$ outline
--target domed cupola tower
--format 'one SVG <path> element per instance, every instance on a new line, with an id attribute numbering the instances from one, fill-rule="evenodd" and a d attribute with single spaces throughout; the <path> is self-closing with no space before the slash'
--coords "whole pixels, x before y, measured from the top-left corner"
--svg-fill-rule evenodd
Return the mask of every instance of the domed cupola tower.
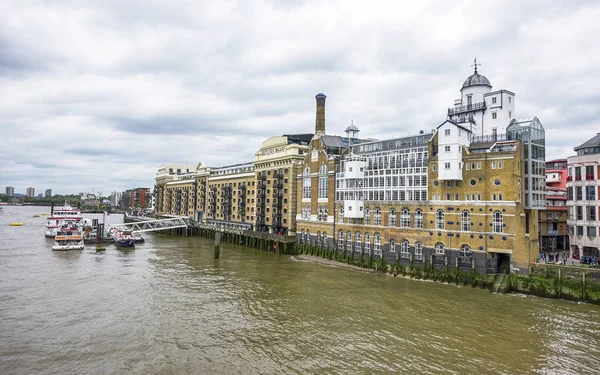
<path id="1" fill-rule="evenodd" d="M 515 117 L 514 108 L 514 98 L 515 94 L 507 90 L 492 91 L 492 85 L 487 77 L 478 73 L 478 65 L 476 58 L 473 65 L 475 71 L 464 82 L 460 91 L 462 95 L 460 99 L 455 100 L 454 107 L 448 108 L 448 119 L 458 124 L 471 130 L 475 137 L 488 135 L 495 137 L 499 134 L 503 134 L 510 122 Z"/>

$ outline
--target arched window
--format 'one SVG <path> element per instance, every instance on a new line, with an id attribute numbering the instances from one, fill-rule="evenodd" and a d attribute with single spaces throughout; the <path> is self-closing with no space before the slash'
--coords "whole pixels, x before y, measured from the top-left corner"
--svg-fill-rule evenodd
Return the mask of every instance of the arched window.
<path id="1" fill-rule="evenodd" d="M 302 229 L 301 234 L 301 242 L 302 244 L 306 243 L 306 240 L 305 233 L 304 229 Z"/>
<path id="2" fill-rule="evenodd" d="M 343 230 L 340 230 L 338 233 L 338 250 L 343 250 L 344 248 L 344 234 Z"/>
<path id="3" fill-rule="evenodd" d="M 327 221 L 328 215 L 328 209 L 325 205 L 323 213 L 323 221 Z"/>
<path id="4" fill-rule="evenodd" d="M 380 226 L 381 224 L 381 212 L 379 207 L 376 207 L 374 211 L 374 225 L 376 226 Z"/>
<path id="5" fill-rule="evenodd" d="M 320 221 L 322 220 L 322 216 L 323 210 L 322 206 L 318 206 L 318 209 L 317 220 Z"/>
<path id="6" fill-rule="evenodd" d="M 317 233 L 317 244 L 315 244 L 319 247 L 321 247 L 321 234 L 319 230 Z"/>
<path id="7" fill-rule="evenodd" d="M 306 233 L 306 244 L 307 242 L 310 246 L 311 243 L 310 230 L 307 230 Z"/>
<path id="8" fill-rule="evenodd" d="M 445 248 L 443 243 L 439 242 L 435 245 L 436 256 L 437 255 L 444 255 L 445 253 Z"/>
<path id="9" fill-rule="evenodd" d="M 471 256 L 471 248 L 469 245 L 465 244 L 463 244 L 460 248 L 460 256 L 463 257 L 467 257 Z"/>
<path id="10" fill-rule="evenodd" d="M 318 198 L 328 198 L 328 170 L 327 166 L 324 164 L 320 167 L 319 172 L 319 189 Z"/>
<path id="11" fill-rule="evenodd" d="M 464 210 L 461 215 L 461 224 L 462 222 L 461 229 L 463 231 L 470 231 L 471 229 L 471 224 L 470 213 L 466 210 Z"/>
<path id="12" fill-rule="evenodd" d="M 360 232 L 356 232 L 355 235 L 355 252 L 361 252 L 362 249 L 361 236 Z"/>
<path id="13" fill-rule="evenodd" d="M 389 214 L 388 225 L 391 227 L 395 227 L 397 222 L 396 214 L 396 210 L 393 208 L 391 208 L 389 212 Z"/>
<path id="14" fill-rule="evenodd" d="M 370 237 L 369 233 L 365 233 L 364 238 L 364 247 L 365 253 L 370 254 Z"/>
<path id="15" fill-rule="evenodd" d="M 424 228 L 423 227 L 423 213 L 421 209 L 416 209 L 414 216 L 414 227 L 420 229 Z"/>
<path id="16" fill-rule="evenodd" d="M 410 249 L 409 241 L 405 239 L 401 241 L 401 251 L 400 253 L 401 257 L 405 258 L 409 258 L 410 257 L 410 253 L 409 249 Z"/>
<path id="17" fill-rule="evenodd" d="M 421 260 L 423 259 L 422 243 L 420 242 L 415 242 L 414 249 L 414 259 Z"/>
<path id="18" fill-rule="evenodd" d="M 371 221 L 370 210 L 369 208 L 365 208 L 364 213 L 364 221 L 365 225 L 370 225 Z"/>
<path id="19" fill-rule="evenodd" d="M 410 210 L 406 207 L 402 209 L 401 214 L 401 226 L 402 228 L 406 228 L 410 227 Z"/>
<path id="20" fill-rule="evenodd" d="M 391 253 L 395 253 L 396 251 L 396 244 L 395 240 L 390 240 L 389 246 L 389 250 Z"/>
<path id="21" fill-rule="evenodd" d="M 344 217 L 344 209 L 345 208 L 341 207 L 338 210 L 338 221 L 339 223 L 343 223 Z"/>
<path id="22" fill-rule="evenodd" d="M 311 180 L 310 173 L 311 175 L 310 168 L 306 167 L 303 174 L 303 199 L 310 199 L 311 197 Z"/>
<path id="23" fill-rule="evenodd" d="M 326 232 L 323 232 L 323 245 L 322 247 L 326 249 L 328 249 L 328 238 Z"/>
<path id="24" fill-rule="evenodd" d="M 493 214 L 493 222 L 492 224 L 494 233 L 502 233 L 503 231 L 503 216 L 501 212 L 497 210 Z"/>
<path id="25" fill-rule="evenodd" d="M 445 225 L 444 216 L 444 212 L 442 209 L 438 209 L 436 213 L 436 229 L 444 229 Z"/>
<path id="26" fill-rule="evenodd" d="M 381 238 L 379 234 L 375 232 L 374 237 L 374 254 L 377 255 L 381 255 Z"/>
<path id="27" fill-rule="evenodd" d="M 346 243 L 347 251 L 352 251 L 352 244 L 353 246 L 352 239 L 352 235 L 350 231 L 347 232 L 347 236 Z"/>

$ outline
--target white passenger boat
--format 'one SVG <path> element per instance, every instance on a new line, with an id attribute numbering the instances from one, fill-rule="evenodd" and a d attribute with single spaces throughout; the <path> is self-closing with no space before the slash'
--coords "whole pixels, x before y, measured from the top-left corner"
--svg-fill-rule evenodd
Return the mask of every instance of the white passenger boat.
<path id="1" fill-rule="evenodd" d="M 65 205 L 61 207 L 54 207 L 51 212 L 50 216 L 47 217 L 45 236 L 51 238 L 55 237 L 58 230 L 63 224 L 63 220 L 66 223 L 70 222 L 75 223 L 80 223 L 84 220 L 80 209 L 76 207 L 73 207 L 65 203 Z"/>
<path id="2" fill-rule="evenodd" d="M 80 222 L 64 221 L 58 230 L 55 236 L 55 240 L 52 249 L 55 250 L 80 250 L 84 248 L 84 243 L 82 226 Z"/>

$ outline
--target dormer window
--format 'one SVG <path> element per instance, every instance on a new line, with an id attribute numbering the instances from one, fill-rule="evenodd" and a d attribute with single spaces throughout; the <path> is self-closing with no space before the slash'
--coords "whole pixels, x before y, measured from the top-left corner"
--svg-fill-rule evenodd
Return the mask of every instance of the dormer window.
<path id="1" fill-rule="evenodd" d="M 450 136 L 450 131 L 452 130 L 448 129 L 445 129 L 445 134 L 444 132 L 445 136 Z"/>

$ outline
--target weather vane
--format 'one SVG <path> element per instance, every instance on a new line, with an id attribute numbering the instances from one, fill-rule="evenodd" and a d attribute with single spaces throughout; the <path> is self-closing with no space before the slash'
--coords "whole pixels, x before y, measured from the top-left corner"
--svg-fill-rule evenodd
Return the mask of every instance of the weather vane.
<path id="1" fill-rule="evenodd" d="M 474 72 L 477 73 L 477 66 L 480 65 L 478 66 L 482 65 L 479 63 L 478 65 L 477 60 L 477 59 L 475 56 L 474 60 L 474 64 L 470 66 L 474 67 Z"/>

